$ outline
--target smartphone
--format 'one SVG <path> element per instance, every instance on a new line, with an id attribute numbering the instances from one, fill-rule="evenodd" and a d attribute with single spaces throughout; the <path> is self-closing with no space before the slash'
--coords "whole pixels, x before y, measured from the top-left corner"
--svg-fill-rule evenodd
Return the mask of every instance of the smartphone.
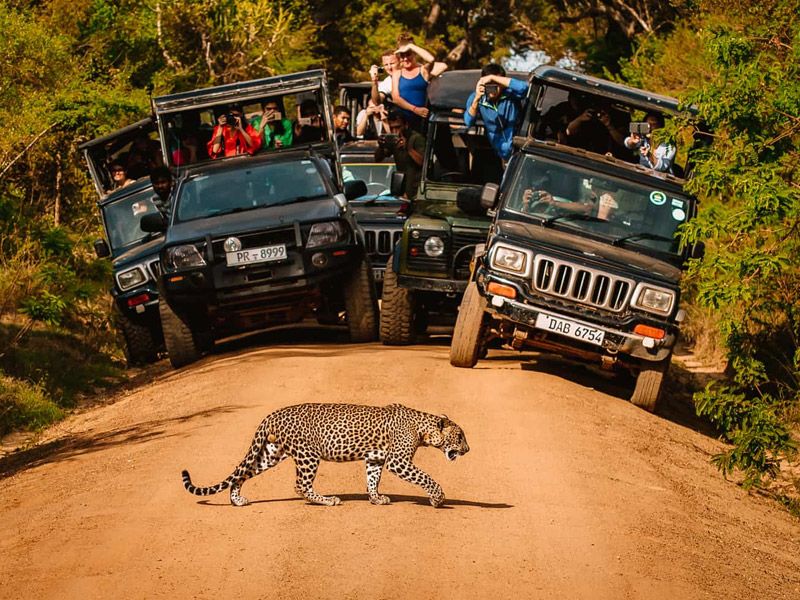
<path id="1" fill-rule="evenodd" d="M 646 122 L 631 122 L 629 125 L 629 130 L 631 134 L 635 134 L 641 136 L 646 136 L 650 134 L 650 124 Z"/>
<path id="2" fill-rule="evenodd" d="M 312 124 L 312 117 L 298 117 L 298 124 L 301 126 L 311 126 Z"/>

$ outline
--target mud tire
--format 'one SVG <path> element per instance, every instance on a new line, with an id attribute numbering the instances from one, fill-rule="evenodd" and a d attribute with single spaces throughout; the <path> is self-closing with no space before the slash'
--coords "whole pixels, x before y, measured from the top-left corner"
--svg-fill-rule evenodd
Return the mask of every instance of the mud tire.
<path id="1" fill-rule="evenodd" d="M 399 287 L 396 274 L 393 268 L 391 256 L 385 272 L 383 287 L 380 318 L 380 340 L 385 345 L 405 345 L 412 344 L 416 338 L 415 315 L 415 305 L 412 291 L 408 289 Z"/>
<path id="2" fill-rule="evenodd" d="M 355 343 L 364 343 L 376 341 L 377 337 L 378 313 L 377 304 L 370 263 L 365 259 L 353 273 L 348 281 L 345 290 L 345 306 L 347 323 L 351 341 Z"/>
<path id="3" fill-rule="evenodd" d="M 472 368 L 477 364 L 481 351 L 485 317 L 486 300 L 478 291 L 477 285 L 474 281 L 469 283 L 461 302 L 454 330 L 450 351 L 450 362 L 453 366 L 463 368 Z"/>

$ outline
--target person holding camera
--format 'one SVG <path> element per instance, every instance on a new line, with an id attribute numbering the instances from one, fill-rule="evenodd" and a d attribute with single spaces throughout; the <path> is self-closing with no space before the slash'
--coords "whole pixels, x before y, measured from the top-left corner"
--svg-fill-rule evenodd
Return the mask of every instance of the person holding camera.
<path id="1" fill-rule="evenodd" d="M 218 116 L 218 125 L 214 128 L 211 139 L 207 145 L 208 154 L 210 158 L 229 157 L 244 154 L 254 154 L 261 146 L 261 138 L 254 128 L 246 120 L 239 106 L 230 106 L 228 112 Z"/>
<path id="2" fill-rule="evenodd" d="M 263 109 L 261 114 L 256 116 L 251 120 L 251 124 L 261 138 L 261 149 L 269 149 L 287 147 L 292 145 L 293 139 L 293 129 L 291 120 L 284 118 L 277 100 L 267 100 L 262 104 Z"/>
<path id="3" fill-rule="evenodd" d="M 370 98 L 367 103 L 367 107 L 359 112 L 356 118 L 356 133 L 357 137 L 367 140 L 376 140 L 384 131 L 388 131 L 387 112 L 383 104 L 377 104 Z"/>
<path id="4" fill-rule="evenodd" d="M 478 115 L 482 119 L 486 135 L 496 154 L 504 161 L 511 157 L 513 136 L 517 121 L 522 113 L 522 105 L 528 90 L 527 82 L 507 77 L 503 67 L 493 62 L 483 67 L 474 92 L 468 98 L 464 115 L 464 122 L 467 127 L 474 125 Z"/>
<path id="5" fill-rule="evenodd" d="M 297 108 L 297 112 L 298 116 L 293 128 L 294 141 L 295 145 L 319 142 L 325 139 L 326 135 L 321 114 L 316 100 L 311 98 L 307 98 L 300 103 Z"/>
<path id="6" fill-rule="evenodd" d="M 388 156 L 394 157 L 397 171 L 404 174 L 404 188 L 403 197 L 413 201 L 417 192 L 421 178 L 422 166 L 426 144 L 424 136 L 418 132 L 410 128 L 405 115 L 399 111 L 391 111 L 388 116 L 389 132 L 378 137 L 378 146 L 375 152 L 374 158 L 376 162 L 381 162 Z"/>
<path id="7" fill-rule="evenodd" d="M 624 146 L 630 150 L 639 150 L 639 164 L 659 172 L 673 173 L 673 164 L 676 153 L 676 146 L 664 142 L 653 148 L 650 139 L 653 130 L 664 127 L 664 118 L 660 113 L 648 112 L 645 117 L 643 122 L 630 124 L 631 133 L 624 141 Z"/>
<path id="8" fill-rule="evenodd" d="M 371 99 L 375 105 L 379 105 L 391 99 L 392 93 L 393 71 L 398 68 L 399 60 L 393 49 L 389 50 L 381 56 L 382 66 L 372 65 L 369 70 L 370 79 L 372 83 L 371 88 Z M 383 80 L 379 81 L 379 76 L 386 74 Z"/>

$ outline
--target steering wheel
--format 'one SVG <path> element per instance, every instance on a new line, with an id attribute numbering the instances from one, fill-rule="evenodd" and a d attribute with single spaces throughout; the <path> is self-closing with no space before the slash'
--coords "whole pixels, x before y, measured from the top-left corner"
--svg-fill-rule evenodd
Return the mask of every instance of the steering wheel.
<path id="1" fill-rule="evenodd" d="M 441 174 L 438 181 L 444 182 L 459 183 L 464 181 L 465 175 L 458 171 L 449 171 Z"/>

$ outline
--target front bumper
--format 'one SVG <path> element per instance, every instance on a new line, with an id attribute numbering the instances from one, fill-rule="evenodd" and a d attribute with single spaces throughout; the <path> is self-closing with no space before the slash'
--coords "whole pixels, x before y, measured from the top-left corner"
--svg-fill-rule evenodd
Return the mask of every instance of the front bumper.
<path id="1" fill-rule="evenodd" d="M 546 308 L 488 293 L 483 285 L 478 287 L 487 300 L 487 312 L 497 321 L 512 324 L 514 331 L 513 335 L 519 344 L 557 352 L 587 360 L 596 360 L 603 362 L 610 360 L 629 366 L 635 366 L 643 362 L 659 362 L 669 357 L 677 340 L 677 330 L 667 331 L 662 339 L 656 339 L 623 330 L 619 327 L 590 321 L 565 311 Z M 602 332 L 602 342 L 598 344 L 568 336 L 565 332 L 551 331 L 536 324 L 541 314 L 548 323 L 569 323 L 574 330 L 586 332 Z"/>
<path id="2" fill-rule="evenodd" d="M 446 293 L 463 293 L 467 287 L 468 281 L 464 280 L 457 280 L 433 278 L 405 275 L 399 275 L 397 279 L 399 287 L 424 291 L 428 291 Z"/>

